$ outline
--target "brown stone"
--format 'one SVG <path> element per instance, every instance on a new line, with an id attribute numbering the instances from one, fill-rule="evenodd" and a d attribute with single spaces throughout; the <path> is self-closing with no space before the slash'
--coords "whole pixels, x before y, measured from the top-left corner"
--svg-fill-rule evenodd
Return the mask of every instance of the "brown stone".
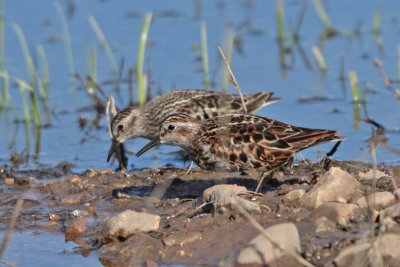
<path id="1" fill-rule="evenodd" d="M 259 264 L 268 265 L 275 261 L 279 260 L 281 261 L 284 254 L 281 250 L 276 247 L 268 240 L 261 234 L 260 234 L 250 242 L 240 253 L 237 260 L 239 264 Z M 273 240 L 278 243 L 286 250 L 295 253 L 300 253 L 300 241 L 299 234 L 295 225 L 291 223 L 285 223 L 281 224 L 275 225 L 266 229 L 266 231 Z M 287 266 L 284 262 L 280 262 L 281 266 Z"/>
<path id="2" fill-rule="evenodd" d="M 242 193 L 244 193 L 243 194 L 247 192 L 247 188 L 243 186 L 232 185 L 228 184 L 219 184 L 221 185 L 217 185 L 207 188 L 203 193 L 203 203 L 208 202 L 209 202 L 211 198 L 215 197 L 216 194 L 219 195 L 223 196 L 223 198 L 234 196 L 236 196 Z"/>
<path id="3" fill-rule="evenodd" d="M 387 174 L 379 170 L 376 170 L 375 176 L 373 169 L 368 170 L 370 171 L 364 172 L 359 171 L 359 177 L 361 180 L 374 179 L 378 179 L 384 176 L 387 176 Z"/>
<path id="4" fill-rule="evenodd" d="M 355 203 L 361 207 L 368 207 L 368 198 L 372 198 L 371 199 L 373 204 L 379 207 L 387 206 L 395 201 L 395 196 L 391 193 L 386 191 L 384 192 L 377 192 L 372 194 L 367 197 L 362 197 L 355 201 Z"/>
<path id="5" fill-rule="evenodd" d="M 80 198 L 76 197 L 65 197 L 61 199 L 61 203 L 64 204 L 76 204 L 80 202 Z"/>
<path id="6" fill-rule="evenodd" d="M 5 180 L 4 180 L 7 185 L 13 185 L 15 181 L 15 179 L 14 178 L 6 177 Z"/>
<path id="7" fill-rule="evenodd" d="M 49 214 L 49 219 L 52 221 L 57 221 L 62 219 L 61 216 L 57 215 L 59 214 L 53 213 L 49 213 L 48 216 Z"/>
<path id="8" fill-rule="evenodd" d="M 316 233 L 323 232 L 332 231 L 336 229 L 336 224 L 327 218 L 323 216 L 315 220 L 315 231 Z"/>
<path id="9" fill-rule="evenodd" d="M 178 245 L 182 246 L 186 244 L 194 242 L 200 239 L 201 237 L 201 233 L 199 232 L 177 232 L 163 239 L 163 242 L 168 246 Z"/>
<path id="10" fill-rule="evenodd" d="M 311 217 L 316 219 L 320 218 L 325 217 L 330 220 L 341 225 L 343 225 L 347 224 L 347 218 L 353 215 L 355 211 L 359 208 L 356 204 L 345 204 L 337 202 L 328 202 L 326 203 L 325 203 L 321 206 L 313 211 Z"/>
<path id="11" fill-rule="evenodd" d="M 326 202 L 343 202 L 344 200 L 348 202 L 352 199 L 356 199 L 362 196 L 362 186 L 353 176 L 348 173 L 337 167 L 332 167 L 328 172 L 323 175 L 315 186 L 309 192 L 305 194 L 302 200 L 305 205 L 313 208 L 317 208 Z"/>
<path id="12" fill-rule="evenodd" d="M 354 245 L 344 249 L 340 252 L 338 256 L 334 259 L 330 265 L 325 265 L 330 267 L 337 266 L 375 266 L 379 265 L 384 266 L 399 266 L 400 262 L 400 254 L 399 245 L 400 235 L 397 233 L 387 233 L 377 237 L 373 242 L 365 242 Z"/>
<path id="13" fill-rule="evenodd" d="M 305 190 L 303 189 L 297 189 L 295 190 L 294 190 L 286 194 L 285 197 L 287 200 L 292 201 L 296 200 L 300 198 L 305 194 Z"/>
<path id="14" fill-rule="evenodd" d="M 386 217 L 394 218 L 396 217 L 400 217 L 400 203 L 397 203 L 393 205 L 382 210 L 380 214 L 380 218 L 382 219 Z"/>
<path id="15" fill-rule="evenodd" d="M 252 202 L 240 197 L 239 195 L 247 193 L 247 188 L 243 186 L 232 185 L 226 184 L 222 184 L 220 185 L 216 185 L 206 189 L 203 193 L 203 202 L 208 202 L 213 204 L 216 211 L 223 213 L 228 210 L 235 210 L 234 206 L 240 204 L 250 213 L 260 213 L 261 209 L 257 203 Z"/>
<path id="16" fill-rule="evenodd" d="M 67 180 L 69 180 L 67 181 L 74 184 L 78 184 L 82 182 L 81 178 L 77 175 L 73 175 L 69 176 Z"/>
<path id="17" fill-rule="evenodd" d="M 161 218 L 161 216 L 145 213 L 136 212 L 131 210 L 127 210 L 111 218 L 105 219 L 102 224 L 105 229 L 105 236 L 102 238 L 115 240 L 118 239 L 125 239 L 132 235 L 136 233 L 143 232 L 158 231 Z"/>
<path id="18" fill-rule="evenodd" d="M 88 221 L 87 217 L 82 216 L 74 219 L 73 220 L 66 223 L 65 230 L 65 234 L 81 234 L 85 232 L 87 227 L 87 223 Z"/>

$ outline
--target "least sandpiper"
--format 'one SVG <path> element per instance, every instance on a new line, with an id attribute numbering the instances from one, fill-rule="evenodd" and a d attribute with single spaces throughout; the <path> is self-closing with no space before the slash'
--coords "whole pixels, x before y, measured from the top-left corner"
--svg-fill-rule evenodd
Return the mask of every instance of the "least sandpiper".
<path id="1" fill-rule="evenodd" d="M 152 100 L 142 108 L 132 107 L 128 107 L 121 111 L 113 118 L 111 123 L 112 143 L 107 159 L 108 162 L 112 155 L 117 149 L 119 145 L 127 140 L 139 137 L 152 139 L 158 136 L 161 122 L 165 120 L 170 115 L 176 113 L 190 115 L 199 120 L 208 119 L 219 115 L 231 113 L 243 113 L 240 95 L 226 94 L 219 92 L 200 90 L 177 90 L 162 95 Z M 260 92 L 256 94 L 243 95 L 247 110 L 250 113 L 254 112 L 266 105 L 276 102 L 280 98 L 272 98 L 273 92 Z"/>
<path id="2" fill-rule="evenodd" d="M 159 135 L 142 148 L 136 155 L 139 156 L 151 148 L 159 144 L 173 145 L 182 147 L 191 157 L 194 162 L 202 169 L 210 170 L 231 171 L 236 172 L 256 169 L 262 171 L 268 171 L 285 163 L 301 150 L 323 143 L 342 140 L 346 138 L 337 136 L 340 132 L 332 130 L 324 130 L 299 127 L 283 123 L 269 118 L 247 114 L 231 114 L 219 116 L 202 121 L 185 114 L 173 114 L 164 120 L 161 125 Z"/>

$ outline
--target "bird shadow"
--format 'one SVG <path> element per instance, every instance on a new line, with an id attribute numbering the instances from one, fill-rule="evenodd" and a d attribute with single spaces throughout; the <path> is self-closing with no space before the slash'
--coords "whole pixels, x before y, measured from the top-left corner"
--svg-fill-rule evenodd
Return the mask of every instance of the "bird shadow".
<path id="1" fill-rule="evenodd" d="M 178 178 L 168 179 L 151 186 L 143 185 L 137 185 L 114 189 L 112 192 L 112 197 L 117 198 L 146 197 L 155 195 L 161 199 L 172 199 L 176 198 L 183 199 L 192 198 L 194 199 L 202 196 L 205 189 L 220 184 L 228 184 L 242 186 L 246 187 L 249 191 L 253 191 L 256 187 L 259 181 L 258 179 L 235 177 L 215 179 L 203 179 L 187 180 L 177 177 Z M 261 188 L 260 192 L 263 193 L 276 190 L 277 181 L 272 180 Z M 157 194 L 156 192 L 161 192 L 161 194 Z"/>

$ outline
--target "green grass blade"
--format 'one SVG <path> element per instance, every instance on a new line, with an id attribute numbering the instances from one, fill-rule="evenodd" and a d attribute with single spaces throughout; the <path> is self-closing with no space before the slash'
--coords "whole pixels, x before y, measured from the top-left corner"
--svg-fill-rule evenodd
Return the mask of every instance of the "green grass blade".
<path id="1" fill-rule="evenodd" d="M 37 88 L 42 99 L 45 99 L 45 94 L 46 96 L 45 90 L 39 77 L 38 74 L 36 67 L 34 64 L 27 45 L 23 32 L 17 24 L 13 23 L 12 26 L 19 40 L 24 56 L 32 85 L 33 85 L 33 88 Z"/>
<path id="2" fill-rule="evenodd" d="M 356 131 L 360 129 L 360 102 L 354 102 L 353 111 L 353 129 Z"/>
<path id="3" fill-rule="evenodd" d="M 17 24 L 13 23 L 12 26 L 19 40 L 21 47 L 26 63 L 30 78 L 31 82 L 32 80 L 33 85 L 37 84 L 35 71 L 35 67 L 31 56 L 29 50 L 23 33 L 19 26 Z"/>
<path id="4" fill-rule="evenodd" d="M 381 8 L 379 7 L 377 7 L 374 12 L 373 22 L 372 29 L 374 34 L 378 34 L 380 33 L 381 21 Z"/>
<path id="5" fill-rule="evenodd" d="M 96 46 L 94 45 L 90 45 L 87 47 L 86 54 L 86 59 L 87 75 L 92 79 L 90 80 L 96 83 L 97 81 L 97 53 Z"/>
<path id="6" fill-rule="evenodd" d="M 74 63 L 73 59 L 69 29 L 67 21 L 64 13 L 58 1 L 57 3 L 56 1 L 55 5 L 58 15 L 59 15 L 62 28 L 63 36 L 63 40 L 65 44 L 66 53 L 70 77 L 73 88 L 75 88 L 76 82 L 74 77 L 75 73 Z"/>
<path id="7" fill-rule="evenodd" d="M 235 35 L 230 29 L 226 35 L 224 46 L 224 53 L 226 56 L 227 61 L 230 66 L 232 65 L 232 56 L 233 44 Z M 221 90 L 226 93 L 228 87 L 230 74 L 228 68 L 223 63 L 224 68 L 223 69 L 223 74 L 221 84 Z"/>
<path id="8" fill-rule="evenodd" d="M 46 54 L 42 45 L 38 45 L 37 47 L 37 51 L 39 55 L 39 58 L 41 63 L 43 74 L 43 81 L 42 85 L 44 90 L 44 97 L 47 97 L 48 95 L 48 89 L 50 82 L 50 76 L 49 71 L 47 58 Z"/>
<path id="9" fill-rule="evenodd" d="M 0 70 L 4 70 L 6 65 L 5 55 L 4 36 L 4 23 L 5 5 L 5 0 L 0 0 Z"/>
<path id="10" fill-rule="evenodd" d="M 107 56 L 112 72 L 115 77 L 118 77 L 119 75 L 118 67 L 111 49 L 101 29 L 93 15 L 90 15 L 88 19 L 90 24 L 96 35 L 103 49 Z"/>
<path id="11" fill-rule="evenodd" d="M 322 71 L 326 72 L 328 68 L 324 58 L 320 50 L 317 46 L 313 46 L 312 49 L 312 51 L 317 61 L 318 65 Z"/>
<path id="12" fill-rule="evenodd" d="M 40 126 L 41 124 L 40 112 L 39 109 L 37 97 L 34 91 L 30 91 L 31 106 L 33 118 L 34 125 L 36 126 Z"/>
<path id="13" fill-rule="evenodd" d="M 332 29 L 332 25 L 329 17 L 321 1 L 319 0 L 313 0 L 313 3 L 316 10 L 326 30 L 327 29 Z"/>
<path id="14" fill-rule="evenodd" d="M 28 121 L 24 121 L 25 135 L 26 146 L 25 149 L 26 154 L 28 154 L 29 156 L 30 150 L 30 132 L 29 125 Z"/>
<path id="15" fill-rule="evenodd" d="M 283 1 L 281 0 L 277 0 L 276 7 L 276 12 L 277 30 L 278 42 L 282 43 L 283 46 L 284 38 L 284 8 Z"/>
<path id="16" fill-rule="evenodd" d="M 398 46 L 398 79 L 400 83 L 400 43 Z"/>
<path id="17" fill-rule="evenodd" d="M 25 123 L 29 123 L 30 119 L 30 115 L 29 108 L 27 92 L 26 87 L 22 81 L 19 85 L 22 97 L 23 109 L 23 116 Z"/>
<path id="18" fill-rule="evenodd" d="M 41 137 L 42 127 L 35 127 L 34 131 L 35 139 L 35 155 L 39 155 L 40 153 L 41 141 Z"/>
<path id="19" fill-rule="evenodd" d="M 206 26 L 205 22 L 202 22 L 201 25 L 201 34 L 202 54 L 202 58 L 203 68 L 204 78 L 203 82 L 207 91 L 210 87 L 209 76 L 209 63 L 208 56 L 207 37 L 207 33 Z"/>
<path id="20" fill-rule="evenodd" d="M 357 73 L 354 71 L 350 71 L 349 74 L 350 85 L 352 89 L 353 101 L 355 102 L 359 102 L 360 98 L 359 91 L 358 80 Z"/>
<path id="21" fill-rule="evenodd" d="M 152 19 L 152 13 L 148 13 L 145 17 L 142 25 L 139 44 L 138 49 L 136 69 L 137 80 L 138 94 L 138 98 L 139 106 L 143 106 L 145 104 L 146 100 L 146 85 L 145 87 L 146 82 L 145 80 L 146 76 L 143 73 L 144 58 L 146 45 L 150 26 Z"/>
<path id="22" fill-rule="evenodd" d="M 8 109 L 9 93 L 9 78 L 7 70 L 3 70 L 4 76 L 1 76 L 3 82 L 2 85 L 3 89 L 3 93 L 2 102 L 0 102 L 0 108 L 4 110 L 6 110 Z"/>

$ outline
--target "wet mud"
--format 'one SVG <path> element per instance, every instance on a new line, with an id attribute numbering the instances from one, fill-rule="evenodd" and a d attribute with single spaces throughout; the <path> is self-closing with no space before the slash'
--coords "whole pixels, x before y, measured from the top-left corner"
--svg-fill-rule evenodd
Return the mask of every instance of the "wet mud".
<path id="1" fill-rule="evenodd" d="M 290 222 L 297 226 L 300 238 L 300 248 L 299 255 L 313 264 L 321 266 L 330 262 L 344 249 L 356 243 L 370 233 L 371 225 L 375 229 L 380 228 L 379 215 L 375 216 L 372 224 L 367 207 L 360 204 L 355 211 L 345 216 L 345 222 L 325 209 L 314 207 L 300 197 L 289 197 L 292 192 L 310 192 L 327 171 L 320 163 L 301 162 L 275 172 L 271 178 L 263 184 L 259 193 L 253 193 L 261 175 L 257 173 L 222 173 L 205 171 L 195 168 L 186 174 L 186 170 L 173 167 L 164 167 L 153 170 L 147 169 L 139 171 L 88 170 L 83 173 L 72 173 L 69 163 L 62 163 L 51 169 L 19 170 L 8 166 L 0 167 L 0 188 L 1 192 L 0 227 L 6 230 L 18 198 L 24 200 L 23 207 L 14 231 L 36 230 L 38 234 L 49 233 L 65 233 L 65 240 L 76 243 L 75 253 L 80 253 L 84 256 L 94 253 L 102 264 L 106 266 L 142 265 L 155 266 L 166 264 L 229 266 L 238 264 L 237 258 L 242 249 L 259 233 L 243 214 L 232 208 L 215 210 L 211 199 L 203 199 L 203 193 L 206 189 L 216 185 L 226 184 L 244 186 L 248 191 L 242 198 L 258 205 L 261 211 L 250 215 L 265 228 L 278 224 Z M 360 162 L 332 162 L 330 167 L 339 167 L 350 174 L 362 184 L 362 192 L 358 192 L 361 197 L 374 190 L 381 192 L 392 192 L 395 197 L 394 187 L 400 183 L 400 166 L 379 166 L 377 169 L 387 174 L 377 179 L 368 179 L 360 178 L 360 173 L 366 173 L 373 166 Z M 158 229 L 144 232 L 140 231 L 111 238 L 102 225 L 105 220 L 128 210 L 160 216 Z M 317 232 L 316 220 L 325 217 L 329 227 Z M 396 199 L 375 208 L 378 214 L 385 208 L 400 202 Z M 343 204 L 356 202 L 352 200 L 347 201 L 338 199 Z"/>

